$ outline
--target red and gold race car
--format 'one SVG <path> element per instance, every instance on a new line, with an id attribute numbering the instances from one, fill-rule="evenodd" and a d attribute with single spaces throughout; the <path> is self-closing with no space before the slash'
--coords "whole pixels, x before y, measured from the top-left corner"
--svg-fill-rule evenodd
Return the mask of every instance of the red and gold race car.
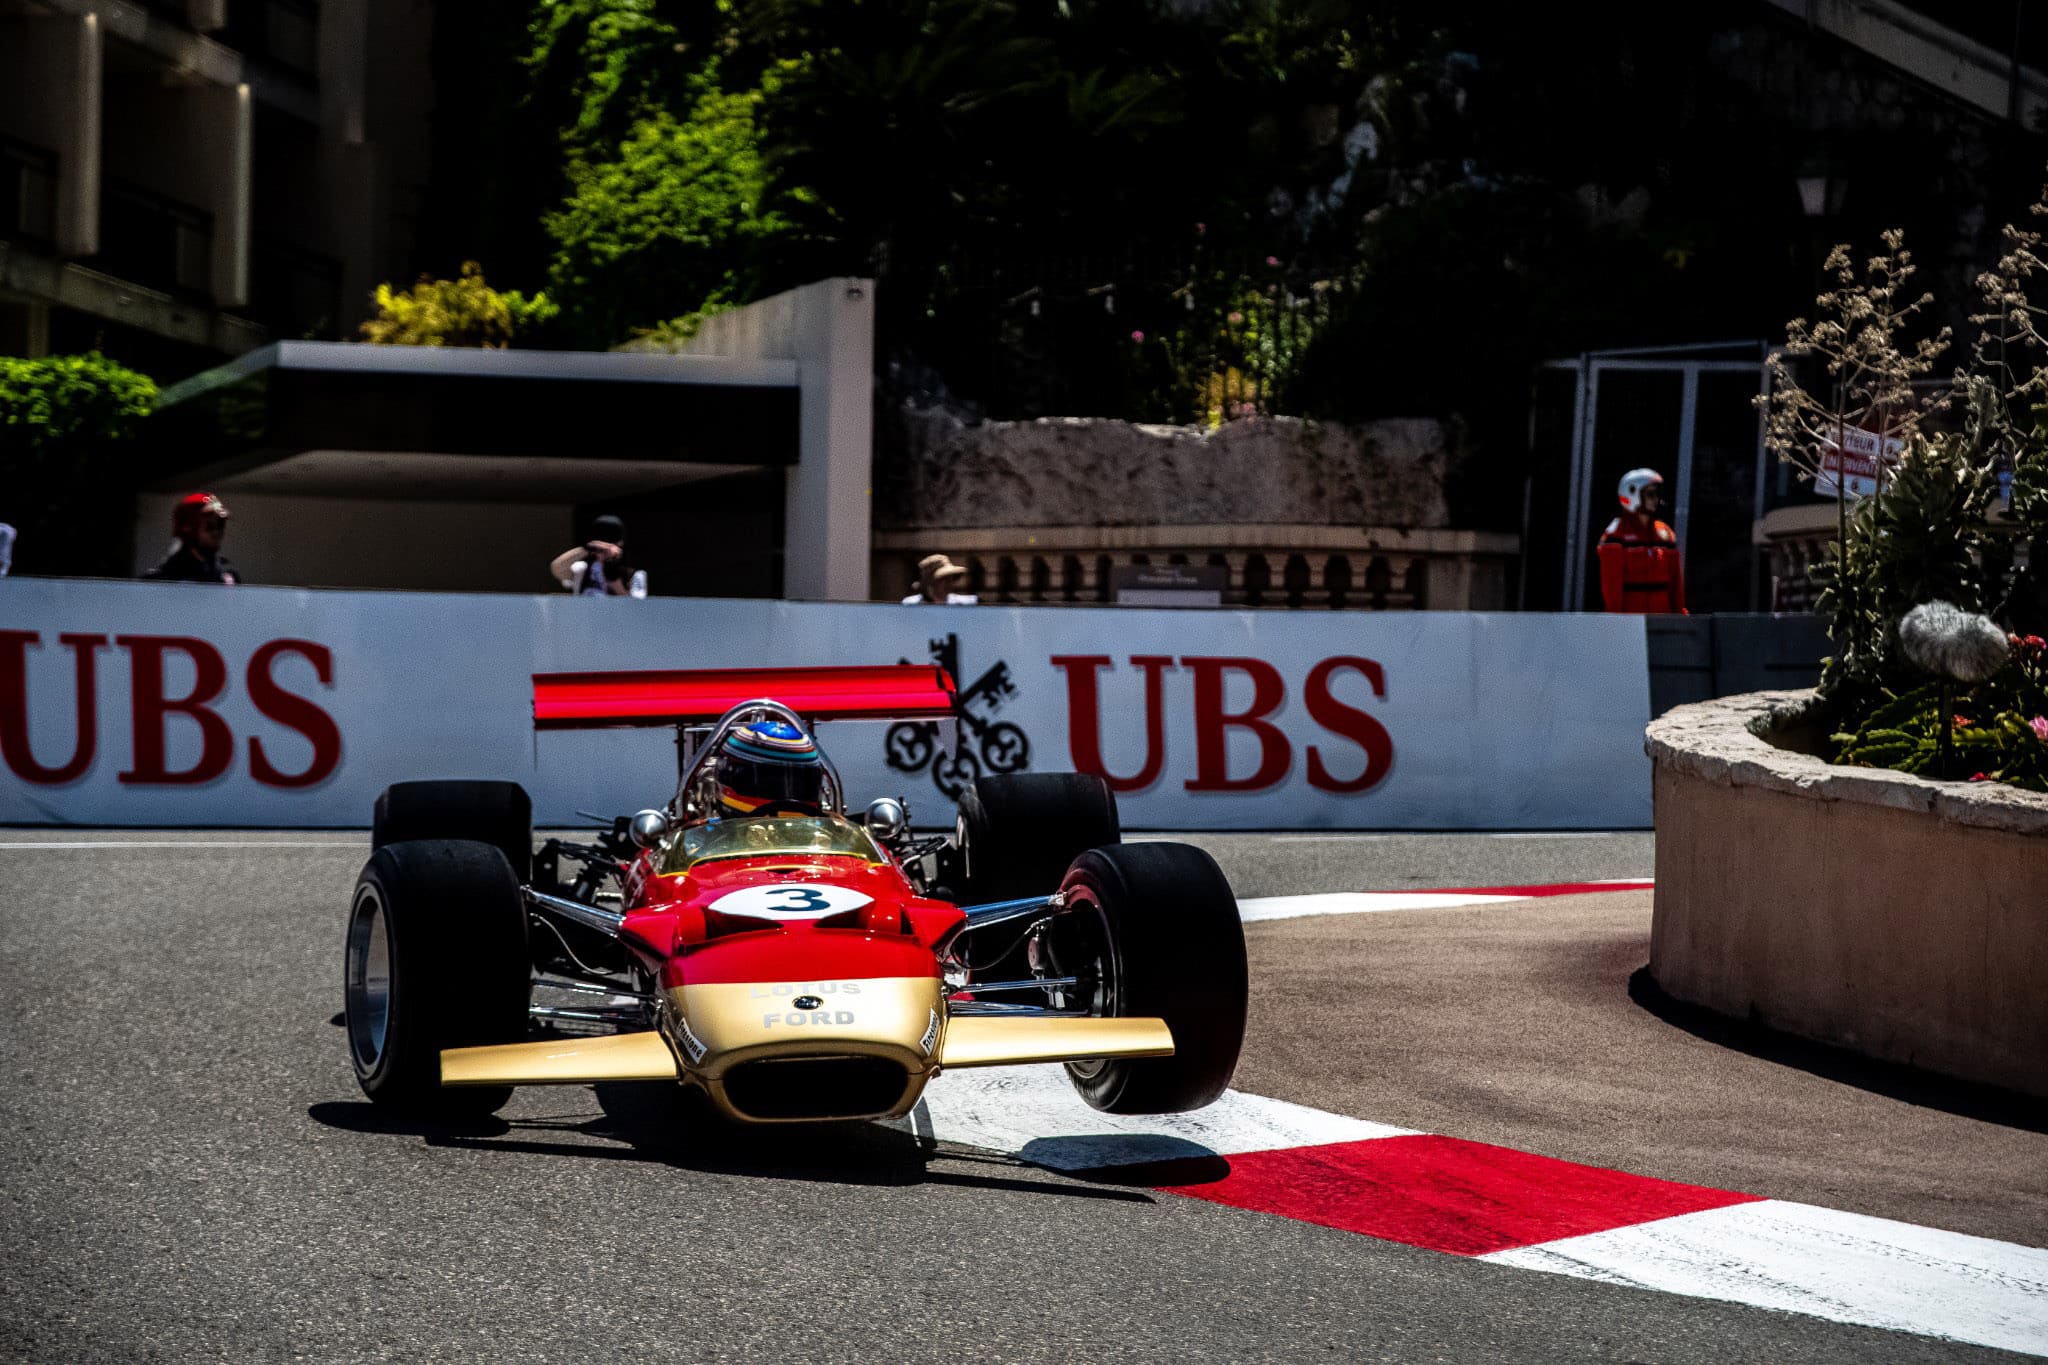
<path id="1" fill-rule="evenodd" d="M 535 850 L 528 796 L 517 783 L 419 780 L 390 786 L 375 805 L 373 854 L 355 886 L 344 949 L 347 1036 L 359 1085 L 374 1102 L 447 1118 L 496 1110 L 518 1085 L 643 1081 L 699 1087 L 724 1114 L 754 1123 L 902 1116 L 943 1069 L 1029 1063 L 1063 1064 L 1085 1102 L 1112 1113 L 1176 1113 L 1210 1104 L 1226 1089 L 1242 1044 L 1248 991 L 1244 941 L 1233 890 L 1207 853 L 1182 843 L 1123 843 L 1113 792 L 1097 776 L 1023 773 L 982 777 L 962 793 L 952 834 L 916 835 L 901 800 L 885 797 L 850 815 L 837 771 L 813 740 L 817 723 L 845 719 L 939 720 L 956 715 L 956 687 L 941 668 L 910 666 L 536 675 L 536 727 L 675 726 L 679 782 L 666 806 L 619 817 L 587 843 L 550 839 Z"/>

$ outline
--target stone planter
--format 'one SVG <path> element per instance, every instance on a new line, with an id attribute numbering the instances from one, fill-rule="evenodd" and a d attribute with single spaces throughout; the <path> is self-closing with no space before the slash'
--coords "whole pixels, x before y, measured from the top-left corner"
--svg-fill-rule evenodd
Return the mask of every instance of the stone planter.
<path id="1" fill-rule="evenodd" d="M 1732 1016 L 1885 1060 L 2048 1098 L 2048 797 L 1995 784 L 1941 782 L 1880 770 L 1836 766 L 1799 750 L 1812 697 L 1806 692 L 1765 692 L 1678 707 L 1649 726 L 1646 747 L 1654 766 L 1657 871 L 1650 973 L 1668 995 Z"/>

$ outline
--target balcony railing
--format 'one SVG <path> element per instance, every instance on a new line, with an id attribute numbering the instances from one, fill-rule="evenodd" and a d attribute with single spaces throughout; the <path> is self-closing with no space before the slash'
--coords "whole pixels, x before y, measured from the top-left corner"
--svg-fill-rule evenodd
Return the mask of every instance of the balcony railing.
<path id="1" fill-rule="evenodd" d="M 55 154 L 13 139 L 0 137 L 0 239 L 47 251 L 53 248 L 55 233 L 55 209 L 57 193 L 57 160 Z"/>
<path id="2" fill-rule="evenodd" d="M 319 11 L 315 0 L 229 0 L 226 26 L 215 36 L 244 54 L 309 79 L 317 75 Z"/>
<path id="3" fill-rule="evenodd" d="M 136 284 L 196 300 L 211 294 L 212 216 L 203 210 L 131 184 L 108 177 L 102 187 L 100 251 L 94 262 L 95 267 Z"/>

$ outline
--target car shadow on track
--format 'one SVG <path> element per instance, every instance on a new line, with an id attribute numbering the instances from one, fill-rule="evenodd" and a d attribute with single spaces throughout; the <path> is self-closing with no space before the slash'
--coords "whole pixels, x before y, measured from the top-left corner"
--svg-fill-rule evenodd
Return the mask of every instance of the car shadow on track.
<path id="1" fill-rule="evenodd" d="M 1998 1087 L 1947 1078 L 1903 1064 L 1874 1060 L 1842 1049 L 1783 1033 L 1756 1022 L 1733 1019 L 1669 996 L 1643 966 L 1630 975 L 1627 992 L 1634 1003 L 1662 1021 L 1713 1044 L 1889 1098 L 1967 1118 L 2036 1133 L 2048 1133 L 2048 1102 Z"/>
<path id="2" fill-rule="evenodd" d="M 418 1137 L 429 1145 L 574 1158 L 655 1163 L 685 1170 L 776 1179 L 877 1186 L 947 1185 L 1124 1202 L 1155 1203 L 1150 1193 L 1071 1182 L 1010 1158 L 951 1148 L 943 1150 L 913 1125 L 860 1122 L 787 1125 L 746 1125 L 719 1115 L 699 1092 L 666 1083 L 615 1083 L 592 1086 L 598 1113 L 580 1112 L 553 1118 L 487 1117 L 448 1123 L 395 1114 L 365 1101 L 316 1103 L 307 1115 L 324 1126 L 354 1132 Z M 936 1159 L 951 1167 L 965 1165 L 994 1168 L 986 1173 L 931 1168 Z"/>

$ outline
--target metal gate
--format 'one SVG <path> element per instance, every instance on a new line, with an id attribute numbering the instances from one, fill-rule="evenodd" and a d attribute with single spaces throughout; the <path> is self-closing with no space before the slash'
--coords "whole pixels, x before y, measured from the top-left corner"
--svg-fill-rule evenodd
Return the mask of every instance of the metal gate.
<path id="1" fill-rule="evenodd" d="M 1752 399 L 1768 387 L 1765 341 L 1731 342 L 1597 351 L 1547 363 L 1538 378 L 1531 417 L 1531 468 L 1525 492 L 1524 541 L 1531 551 L 1523 581 L 1523 606 L 1598 611 L 1597 576 L 1590 572 L 1593 545 L 1610 515 L 1598 493 L 1630 468 L 1648 465 L 1667 475 L 1668 514 L 1686 565 L 1689 601 L 1695 610 L 1756 610 L 1761 598 L 1760 560 L 1751 533 L 1765 511 L 1767 476 L 1763 415 Z M 1550 548 L 1542 523 L 1560 526 L 1554 579 L 1544 562 Z M 1546 581 L 1558 583 L 1557 600 L 1550 604 Z"/>

